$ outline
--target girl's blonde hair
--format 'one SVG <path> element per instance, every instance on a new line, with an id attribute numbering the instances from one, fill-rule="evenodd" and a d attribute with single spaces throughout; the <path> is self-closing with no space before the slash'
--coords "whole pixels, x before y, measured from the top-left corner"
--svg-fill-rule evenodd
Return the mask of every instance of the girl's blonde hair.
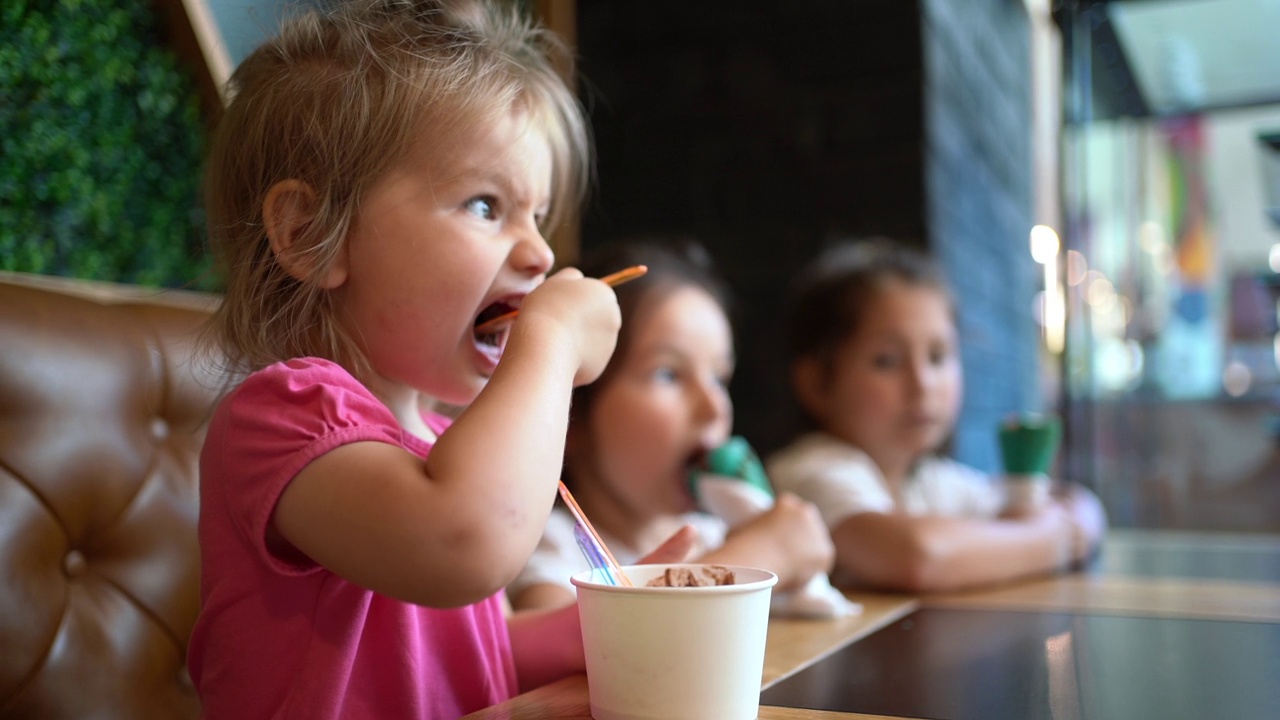
<path id="1" fill-rule="evenodd" d="M 520 110 L 547 138 L 553 154 L 552 203 L 548 228 L 570 216 L 585 194 L 590 158 L 588 126 L 575 95 L 556 70 L 556 61 L 569 66 L 566 50 L 552 33 L 530 20 L 517 6 L 479 0 L 355 0 L 326 11 L 312 10 L 285 22 L 279 35 L 263 44 L 238 66 L 229 83 L 230 102 L 214 134 L 206 177 L 206 206 L 210 241 L 225 277 L 225 297 L 212 322 L 216 339 L 237 370 L 251 370 L 291 357 L 319 356 L 361 368 L 366 364 L 357 344 L 334 323 L 328 293 L 311 279 L 322 278 L 341 249 L 366 192 L 417 142 L 447 148 L 463 131 Z M 316 193 L 316 214 L 293 243 L 310 275 L 296 280 L 275 259 L 263 224 L 263 202 L 273 184 L 290 179 L 304 180 Z"/>

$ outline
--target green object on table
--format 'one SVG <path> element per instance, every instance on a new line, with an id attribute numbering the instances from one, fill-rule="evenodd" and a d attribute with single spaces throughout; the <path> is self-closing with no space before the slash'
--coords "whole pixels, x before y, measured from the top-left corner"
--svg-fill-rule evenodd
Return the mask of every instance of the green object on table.
<path id="1" fill-rule="evenodd" d="M 698 473 L 703 470 L 718 475 L 735 478 L 757 488 L 772 497 L 774 493 L 761 461 L 749 443 L 742 436 L 732 436 L 725 443 L 709 452 L 704 463 L 704 468 L 694 470 L 690 476 L 690 484 L 696 496 Z"/>
<path id="2" fill-rule="evenodd" d="M 1047 474 L 1058 449 L 1061 437 L 1061 423 L 1055 416 L 1023 416 L 1003 423 L 998 431 L 1005 473 L 1011 475 Z"/>

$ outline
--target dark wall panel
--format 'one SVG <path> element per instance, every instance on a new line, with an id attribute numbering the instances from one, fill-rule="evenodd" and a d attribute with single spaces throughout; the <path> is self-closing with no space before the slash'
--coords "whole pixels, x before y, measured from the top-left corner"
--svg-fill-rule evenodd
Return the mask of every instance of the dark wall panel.
<path id="1" fill-rule="evenodd" d="M 737 406 L 737 429 L 765 453 L 784 441 L 795 423 L 784 374 L 782 298 L 790 277 L 830 234 L 887 234 L 923 243 L 925 232 L 921 20 L 918 4 L 899 0 L 760 2 L 725 0 L 638 3 L 613 0 L 582 0 L 577 7 L 583 89 L 598 147 L 598 184 L 583 222 L 583 248 L 622 237 L 653 234 L 694 235 L 707 244 L 743 301 L 738 331 L 739 371 L 731 389 Z"/>

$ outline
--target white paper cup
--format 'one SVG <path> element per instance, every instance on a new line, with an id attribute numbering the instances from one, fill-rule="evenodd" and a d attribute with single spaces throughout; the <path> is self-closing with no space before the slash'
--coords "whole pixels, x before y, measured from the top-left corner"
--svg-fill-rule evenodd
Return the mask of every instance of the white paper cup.
<path id="1" fill-rule="evenodd" d="M 592 715 L 595 720 L 753 720 L 758 714 L 771 591 L 778 578 L 772 571 L 727 565 L 735 574 L 735 585 L 681 588 L 645 587 L 646 583 L 669 567 L 684 567 L 698 572 L 702 564 L 624 566 L 624 571 L 636 587 L 622 587 L 603 584 L 588 571 L 574 575 L 571 580 L 577 589 Z"/>
<path id="2" fill-rule="evenodd" d="M 1029 512 L 1046 506 L 1049 502 L 1052 481 L 1048 476 L 1042 473 L 1032 473 L 1030 474 L 1009 474 L 1004 476 L 1003 483 L 1005 494 L 1005 507 L 1007 512 Z"/>

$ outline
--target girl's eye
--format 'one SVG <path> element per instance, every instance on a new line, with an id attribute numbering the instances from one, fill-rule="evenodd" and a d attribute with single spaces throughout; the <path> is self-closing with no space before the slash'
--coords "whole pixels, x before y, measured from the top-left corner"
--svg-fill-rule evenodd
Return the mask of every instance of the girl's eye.
<path id="1" fill-rule="evenodd" d="M 890 370 L 898 367 L 901 363 L 899 358 L 895 355 L 882 353 L 873 355 L 871 359 L 872 366 L 877 369 L 886 370 Z"/>
<path id="2" fill-rule="evenodd" d="M 674 383 L 677 379 L 677 373 L 675 369 L 670 367 L 659 367 L 653 371 L 653 379 L 662 383 Z"/>
<path id="3" fill-rule="evenodd" d="M 474 216 L 486 220 L 495 220 L 497 211 L 497 204 L 496 199 L 489 196 L 483 196 L 469 199 L 465 205 L 465 209 Z"/>
<path id="4" fill-rule="evenodd" d="M 929 357 L 929 361 L 936 366 L 944 365 L 953 358 L 955 350 L 950 344 L 941 343 L 930 348 Z"/>

